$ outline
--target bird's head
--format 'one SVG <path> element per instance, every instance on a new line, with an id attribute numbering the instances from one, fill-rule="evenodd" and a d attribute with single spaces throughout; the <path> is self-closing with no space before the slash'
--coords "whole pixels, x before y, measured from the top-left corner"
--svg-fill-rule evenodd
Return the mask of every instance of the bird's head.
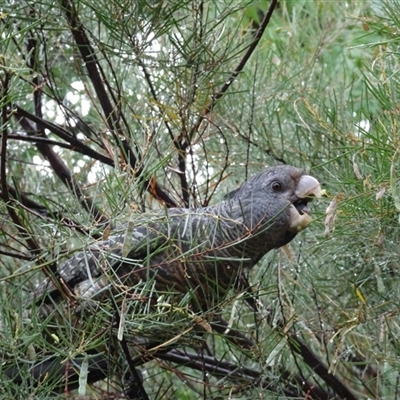
<path id="1" fill-rule="evenodd" d="M 306 174 L 303 170 L 286 165 L 267 168 L 251 178 L 240 187 L 228 195 L 229 200 L 235 204 L 236 218 L 241 219 L 247 227 L 251 229 L 254 234 L 258 235 L 260 240 L 268 240 L 276 248 L 288 243 L 298 232 L 302 230 L 311 222 L 309 202 L 316 198 L 321 197 L 321 188 L 319 182 L 313 177 Z"/>

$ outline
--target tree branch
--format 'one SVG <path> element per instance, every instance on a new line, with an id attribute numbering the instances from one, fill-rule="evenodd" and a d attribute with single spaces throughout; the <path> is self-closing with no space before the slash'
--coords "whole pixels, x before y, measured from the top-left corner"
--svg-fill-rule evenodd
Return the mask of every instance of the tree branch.
<path id="1" fill-rule="evenodd" d="M 49 162 L 54 172 L 59 178 L 72 192 L 76 196 L 80 203 L 87 212 L 95 218 L 97 222 L 104 224 L 109 221 L 95 205 L 91 198 L 87 198 L 68 168 L 63 161 L 54 151 L 51 146 L 45 143 L 41 143 L 37 142 L 36 146 L 39 151 Z M 29 133 L 35 132 L 35 130 L 29 121 L 25 118 L 20 118 L 19 121 L 22 127 Z"/>
<path id="2" fill-rule="evenodd" d="M 71 145 L 73 150 L 88 156 L 105 164 L 110 166 L 114 166 L 114 161 L 110 158 L 92 149 L 73 136 L 63 128 L 55 124 L 37 116 L 25 110 L 17 105 L 14 105 L 14 115 L 19 118 L 19 122 L 23 117 L 30 121 L 34 122 L 41 131 L 47 129 L 54 134 L 67 142 Z M 24 128 L 30 136 L 31 140 L 37 143 L 41 143 L 53 145 L 52 141 L 41 135 L 42 140 L 34 140 L 37 138 L 32 134 L 38 130 L 29 125 L 24 124 Z M 57 141 L 54 145 L 61 145 Z"/>
<path id="3" fill-rule="evenodd" d="M 7 150 L 8 132 L 7 128 L 9 116 L 6 106 L 3 106 L 1 114 L 2 122 L 2 133 L 0 161 L 0 179 L 2 190 L 1 194 L 9 215 L 13 221 L 16 228 L 24 239 L 33 255 L 39 256 L 41 252 L 40 246 L 25 226 L 11 205 L 11 200 L 9 195 L 7 179 Z M 8 97 L 9 81 L 10 77 L 8 73 L 5 73 L 2 83 L 2 92 L 0 97 L 5 99 Z M 51 270 L 55 269 L 55 265 L 50 265 Z"/>
<path id="4" fill-rule="evenodd" d="M 250 58 L 257 46 L 263 34 L 269 23 L 273 13 L 277 5 L 278 0 L 271 0 L 270 6 L 265 14 L 261 23 L 259 27 L 254 35 L 253 40 L 242 59 L 240 61 L 235 69 L 231 73 L 229 77 L 217 92 L 212 95 L 212 99 L 204 109 L 201 116 L 195 125 L 191 129 L 189 137 L 193 137 L 196 131 L 197 132 L 204 117 L 212 111 L 219 99 L 220 100 L 243 69 L 247 62 Z"/>

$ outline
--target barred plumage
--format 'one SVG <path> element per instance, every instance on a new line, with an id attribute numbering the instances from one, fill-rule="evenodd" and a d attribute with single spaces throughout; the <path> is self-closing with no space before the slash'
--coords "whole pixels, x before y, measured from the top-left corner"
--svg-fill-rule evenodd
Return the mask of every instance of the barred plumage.
<path id="1" fill-rule="evenodd" d="M 99 299 L 110 289 L 117 292 L 119 287 L 129 287 L 139 282 L 154 279 L 157 290 L 177 292 L 183 294 L 189 290 L 194 291 L 198 307 L 209 308 L 233 285 L 243 270 L 251 268 L 270 250 L 284 245 L 294 238 L 298 231 L 304 228 L 310 221 L 307 204 L 312 198 L 320 196 L 320 185 L 316 179 L 304 174 L 302 170 L 289 166 L 279 166 L 266 169 L 254 176 L 216 205 L 203 208 L 189 209 L 178 208 L 142 215 L 105 240 L 93 244 L 67 261 L 58 271 L 61 283 L 55 285 L 54 280 L 48 279 L 39 287 L 35 297 L 37 301 L 45 295 L 52 297 L 52 303 L 58 298 L 60 285 L 66 286 L 76 298 Z M 47 307 L 46 315 L 52 308 Z"/>

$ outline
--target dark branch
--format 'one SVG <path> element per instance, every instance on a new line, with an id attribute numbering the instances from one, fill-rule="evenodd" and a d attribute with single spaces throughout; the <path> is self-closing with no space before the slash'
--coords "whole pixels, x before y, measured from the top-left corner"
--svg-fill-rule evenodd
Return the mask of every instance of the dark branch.
<path id="1" fill-rule="evenodd" d="M 115 131 L 121 132 L 116 114 L 115 113 L 115 108 L 111 103 L 104 87 L 98 68 L 99 64 L 94 50 L 91 45 L 88 37 L 86 34 L 85 29 L 79 18 L 75 8 L 73 2 L 68 0 L 62 0 L 61 5 L 64 10 L 66 18 L 69 24 L 70 29 L 85 66 L 101 105 L 108 125 L 117 142 L 118 142 Z"/>
<path id="2" fill-rule="evenodd" d="M 11 204 L 11 198 L 8 190 L 7 175 L 7 147 L 8 135 L 7 126 L 9 115 L 6 106 L 3 105 L 1 115 L 2 135 L 0 161 L 0 179 L 2 190 L 2 198 L 6 206 L 8 212 L 16 227 L 28 245 L 29 248 L 32 253 L 37 256 L 42 252 L 37 242 L 26 228 Z M 2 83 L 1 97 L 5 99 L 8 97 L 10 75 L 6 72 L 1 83 Z M 49 268 L 56 269 L 56 265 L 53 265 Z"/>
<path id="3" fill-rule="evenodd" d="M 242 366 L 211 356 L 174 349 L 167 353 L 159 354 L 158 358 L 164 360 L 180 365 L 188 367 L 198 371 L 205 371 L 218 378 L 223 378 L 235 382 L 239 385 L 242 384 L 245 388 L 249 383 L 253 386 L 260 386 L 268 389 L 273 392 L 282 393 L 289 397 L 301 398 L 305 397 L 300 390 L 296 390 L 298 386 L 303 387 L 304 383 L 295 381 L 290 384 L 280 381 L 286 384 L 284 388 L 279 388 L 277 381 L 273 381 L 264 377 L 261 371 Z M 327 400 L 331 398 L 329 394 L 315 386 L 312 391 L 308 393 L 313 399 L 320 400 Z M 291 385 L 291 389 L 287 388 Z"/>
<path id="4" fill-rule="evenodd" d="M 63 161 L 48 144 L 42 143 L 36 143 L 36 146 L 39 151 L 49 162 L 54 172 L 59 178 L 72 192 L 78 199 L 83 208 L 96 219 L 99 223 L 106 223 L 109 221 L 95 205 L 91 198 L 87 198 L 82 190 L 75 180 L 70 171 Z M 19 122 L 24 129 L 29 133 L 35 131 L 29 120 L 24 118 L 20 118 Z"/>
<path id="5" fill-rule="evenodd" d="M 32 114 L 17 105 L 14 105 L 14 115 L 20 119 L 25 118 L 30 121 L 35 123 L 36 125 L 41 131 L 47 129 L 54 134 L 69 143 L 75 151 L 79 152 L 103 163 L 107 165 L 114 166 L 114 161 L 110 158 L 98 152 L 87 146 L 63 128 L 53 123 Z M 31 135 L 38 130 L 30 126 L 25 124 L 24 129 Z M 43 140 L 39 141 L 33 140 L 37 143 L 48 144 L 50 145 L 52 141 L 48 142 L 49 140 L 42 136 Z M 60 145 L 57 141 L 54 145 Z M 30 138 L 36 139 L 35 135 Z"/>
<path id="6" fill-rule="evenodd" d="M 357 398 L 343 382 L 337 377 L 329 371 L 329 369 L 317 355 L 307 346 L 299 339 L 289 333 L 285 335 L 288 339 L 288 343 L 293 352 L 301 355 L 304 361 L 309 367 L 313 371 L 338 395 L 342 398 L 348 400 L 357 400 Z"/>
<path id="7" fill-rule="evenodd" d="M 19 253 L 9 252 L 1 250 L 0 249 L 0 254 L 6 256 L 8 256 L 14 258 L 23 260 L 30 261 L 32 260 L 32 256 L 26 255 Z"/>
<path id="8" fill-rule="evenodd" d="M 235 79 L 243 69 L 249 59 L 253 53 L 257 46 L 265 30 L 269 23 L 272 16 L 274 10 L 279 0 L 271 0 L 271 2 L 268 11 L 266 12 L 262 21 L 254 36 L 253 42 L 251 44 L 243 57 L 235 69 L 230 76 L 219 90 L 214 95 L 211 102 L 205 111 L 206 115 L 211 111 L 218 100 L 223 96 Z"/>
<path id="9" fill-rule="evenodd" d="M 252 42 L 243 57 L 222 86 L 212 97 L 212 99 L 203 111 L 202 116 L 197 122 L 191 129 L 190 137 L 192 137 L 198 130 L 202 121 L 203 117 L 211 112 L 218 101 L 220 100 L 243 69 L 247 62 L 250 58 L 257 46 L 263 34 L 269 23 L 273 13 L 277 5 L 278 0 L 271 0 L 270 6 L 263 19 L 259 27 L 255 33 Z"/>

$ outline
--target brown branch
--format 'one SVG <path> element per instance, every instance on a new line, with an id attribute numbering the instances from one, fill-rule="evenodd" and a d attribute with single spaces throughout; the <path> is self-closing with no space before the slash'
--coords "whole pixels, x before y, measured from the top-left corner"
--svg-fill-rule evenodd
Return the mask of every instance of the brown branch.
<path id="1" fill-rule="evenodd" d="M 54 172 L 60 179 L 75 195 L 84 209 L 98 221 L 103 222 L 108 222 L 107 218 L 103 216 L 100 210 L 96 207 L 91 199 L 87 199 L 84 193 L 63 161 L 54 151 L 52 147 L 45 143 L 36 142 L 36 147 L 41 154 L 48 160 Z M 46 137 L 45 130 L 42 123 L 44 120 L 42 112 L 42 98 L 43 92 L 40 90 L 33 90 L 35 115 L 30 114 L 30 120 L 24 115 L 29 114 L 16 106 L 15 116 L 20 116 L 19 122 L 26 131 L 28 135 L 32 135 L 34 132 L 38 132 L 41 137 Z M 40 88 L 39 73 L 39 69 L 37 64 L 38 42 L 32 33 L 27 40 L 27 53 L 31 55 L 28 60 L 28 64 L 32 71 L 37 72 L 32 78 L 32 82 L 36 88 Z M 35 126 L 30 122 L 35 121 Z"/>
<path id="2" fill-rule="evenodd" d="M 111 102 L 108 96 L 103 81 L 105 80 L 98 71 L 102 71 L 101 67 L 94 50 L 86 33 L 83 25 L 79 19 L 77 12 L 72 1 L 68 0 L 62 0 L 61 4 L 64 10 L 70 29 L 87 71 L 103 110 L 108 125 L 116 143 L 119 145 L 128 165 L 134 170 L 137 166 L 138 160 L 127 139 L 124 135 L 119 122 L 119 118 L 116 112 L 116 107 L 112 106 Z M 156 193 L 156 198 L 162 200 L 167 207 L 176 207 L 176 203 L 161 186 L 156 183 L 151 187 L 155 187 L 155 191 L 150 193 Z M 142 182 L 147 189 L 151 188 L 150 180 Z M 141 170 L 139 167 L 139 171 L 135 172 L 140 176 Z M 124 136 L 124 139 L 119 138 Z"/>
<path id="3" fill-rule="evenodd" d="M 108 220 L 96 206 L 91 198 L 87 198 L 82 190 L 75 180 L 70 171 L 63 161 L 54 151 L 51 146 L 44 143 L 36 143 L 36 146 L 39 151 L 49 162 L 54 172 L 65 185 L 72 191 L 79 201 L 83 208 L 99 222 L 104 223 L 108 222 Z M 19 122 L 23 128 L 27 131 L 28 134 L 34 132 L 35 130 L 29 121 L 25 118 L 20 118 Z"/>
<path id="4" fill-rule="evenodd" d="M 64 11 L 70 29 L 87 71 L 101 105 L 106 118 L 106 121 L 116 141 L 118 141 L 115 131 L 122 133 L 115 112 L 115 107 L 113 107 L 105 90 L 103 82 L 99 73 L 98 67 L 99 63 L 95 54 L 95 50 L 91 46 L 89 38 L 86 34 L 84 26 L 79 19 L 78 14 L 72 1 L 66 0 L 62 0 L 61 5 Z"/>
<path id="5" fill-rule="evenodd" d="M 293 383 L 293 389 L 289 389 L 287 382 L 280 382 L 286 385 L 281 389 L 278 387 L 277 382 L 264 378 L 261 371 L 242 366 L 207 355 L 194 353 L 190 353 L 175 349 L 163 354 L 159 354 L 157 358 L 200 371 L 205 371 L 218 378 L 225 378 L 238 384 L 243 383 L 244 387 L 249 381 L 252 385 L 267 388 L 271 391 L 278 393 L 281 391 L 288 397 L 303 398 L 304 396 L 301 392 L 295 389 L 297 383 L 304 387 L 304 382 L 299 382 Z M 315 385 L 308 394 L 309 398 L 317 400 L 328 400 L 332 398 L 329 394 Z"/>
<path id="6" fill-rule="evenodd" d="M 39 208 L 39 212 L 33 210 L 36 207 L 29 207 L 24 204 L 19 202 L 15 200 L 11 200 L 16 204 L 17 204 L 28 212 L 37 217 L 45 220 L 48 222 L 56 223 L 53 218 L 48 217 L 49 214 L 58 219 L 61 225 L 67 227 L 83 234 L 87 236 L 90 236 L 95 239 L 99 239 L 102 238 L 102 234 L 98 233 L 91 234 L 89 229 L 85 228 L 77 222 L 70 218 L 64 216 L 59 212 L 52 212 L 43 207 Z M 32 204 L 32 200 L 28 201 Z"/>
<path id="7" fill-rule="evenodd" d="M 88 37 L 86 34 L 85 29 L 79 18 L 73 2 L 69 0 L 62 0 L 61 5 L 63 7 L 70 29 L 87 71 L 106 118 L 106 122 L 113 136 L 115 141 L 120 147 L 126 158 L 127 164 L 129 161 L 131 166 L 134 170 L 138 161 L 134 155 L 134 153 L 129 144 L 127 139 L 121 140 L 119 136 L 124 137 L 116 111 L 116 107 L 112 105 L 104 85 L 103 80 L 99 72 L 101 69 L 100 64 L 96 56 L 95 51 L 91 45 Z"/>
<path id="8" fill-rule="evenodd" d="M 285 335 L 290 348 L 294 352 L 301 355 L 304 361 L 312 371 L 314 371 L 320 378 L 324 380 L 327 385 L 338 395 L 342 398 L 348 400 L 357 400 L 357 398 L 343 382 L 337 377 L 329 371 L 329 369 L 317 355 L 304 343 L 299 339 L 290 333 L 286 333 Z"/>
<path id="9" fill-rule="evenodd" d="M 8 134 L 8 139 L 17 140 L 25 142 L 36 143 L 43 143 L 54 146 L 59 146 L 60 148 L 64 148 L 73 151 L 79 151 L 79 150 L 72 146 L 72 145 L 42 137 L 36 136 L 28 136 L 24 134 L 12 133 Z"/>
<path id="10" fill-rule="evenodd" d="M 276 382 L 266 379 L 262 379 L 262 373 L 258 370 L 249 368 L 216 358 L 216 357 L 173 349 L 166 353 L 157 355 L 159 359 L 181 365 L 199 371 L 207 372 L 218 378 L 223 378 L 235 382 L 241 382 L 245 388 L 249 383 L 267 388 L 272 391 L 278 392 L 282 391 L 286 396 L 299 398 L 302 397 L 298 390 L 285 388 L 280 389 Z M 37 381 L 41 381 L 46 376 L 51 376 L 66 377 L 68 380 L 67 388 L 60 380 L 54 389 L 60 392 L 66 389 L 71 390 L 78 388 L 78 376 L 76 372 L 80 370 L 85 357 L 77 357 L 66 363 L 59 357 L 52 357 L 33 366 L 29 366 L 29 375 Z M 87 383 L 91 384 L 107 378 L 111 372 L 109 356 L 105 354 L 88 355 L 88 374 Z M 3 365 L 3 374 L 17 383 L 22 383 L 24 378 L 28 373 L 25 369 L 28 365 Z M 136 359 L 136 366 L 143 365 L 146 361 L 142 359 Z M 323 396 L 313 397 L 313 399 L 328 400 L 328 396 Z"/>
<path id="11" fill-rule="evenodd" d="M 247 355 L 252 354 L 256 348 L 257 344 L 252 338 L 237 330 L 229 327 L 228 323 L 218 314 L 215 319 L 210 324 L 214 332 L 220 334 L 222 338 L 226 339 L 240 349 L 249 351 Z M 282 369 L 281 373 L 285 380 L 295 386 L 300 386 L 304 394 L 307 394 L 316 400 L 327 400 L 333 397 L 317 384 L 313 384 L 299 374 L 294 375 Z M 132 361 L 137 366 L 144 364 L 151 360 L 160 359 L 174 361 L 169 357 L 174 353 L 179 352 L 179 350 L 173 349 L 163 349 L 152 352 L 151 348 L 160 344 L 155 343 L 151 344 L 147 344 L 146 349 L 141 349 L 142 353 Z M 210 366 L 204 365 L 203 360 L 199 361 L 195 361 L 200 356 L 197 354 L 192 357 L 185 357 L 185 365 L 203 371 L 211 372 L 210 373 L 224 364 L 224 361 L 213 356 L 209 356 L 216 361 Z M 246 368 L 235 364 L 227 363 L 231 371 L 244 371 Z M 253 297 L 249 297 L 249 304 L 254 304 Z M 260 378 L 261 374 L 257 371 L 257 375 L 252 377 Z M 231 374 L 225 371 L 225 377 Z M 259 383 L 258 378 L 254 383 Z M 202 354 L 202 358 L 207 357 Z M 249 357 L 253 360 L 253 355 Z"/>
<path id="12" fill-rule="evenodd" d="M 186 150 L 190 144 L 186 143 L 183 143 L 182 139 L 176 139 L 173 134 L 170 126 L 166 118 L 162 118 L 164 122 L 164 124 L 178 154 L 178 169 L 179 171 L 178 176 L 181 183 L 181 189 L 183 205 L 188 208 L 189 204 L 189 195 L 188 184 L 186 176 Z M 144 64 L 141 59 L 137 56 L 138 63 L 142 70 L 144 74 L 145 79 L 149 87 L 152 96 L 158 106 L 159 112 L 162 117 L 164 111 L 160 101 L 156 93 L 153 85 L 151 81 L 151 77 Z"/>
<path id="13" fill-rule="evenodd" d="M 347 400 L 356 400 L 356 398 L 347 386 L 337 377 L 330 373 L 328 368 L 320 358 L 304 343 L 295 335 L 289 332 L 286 332 L 283 324 L 278 324 L 277 328 L 280 329 L 282 335 L 286 337 L 289 347 L 293 352 L 301 355 L 306 365 L 312 370 L 338 395 Z M 246 301 L 250 307 L 254 312 L 258 313 L 258 308 L 256 299 L 256 295 L 253 291 L 251 287 L 247 287 L 246 292 L 249 296 L 246 296 Z M 296 380 L 303 383 L 305 389 L 312 392 L 315 388 L 315 386 L 309 384 L 303 377 L 296 375 Z"/>
<path id="14" fill-rule="evenodd" d="M 32 259 L 33 257 L 29 255 L 23 255 L 25 254 L 11 252 L 0 250 L 0 254 L 6 256 L 14 258 L 28 261 L 32 261 Z"/>
<path id="15" fill-rule="evenodd" d="M 148 180 L 144 181 L 144 185 L 146 186 L 147 191 L 153 195 L 153 197 L 157 199 L 157 200 L 161 200 L 166 206 L 166 207 L 171 208 L 177 207 L 177 205 L 173 198 L 153 179 L 154 180 Z"/>
<path id="16" fill-rule="evenodd" d="M 259 42 L 263 34 L 269 23 L 273 13 L 277 5 L 278 0 L 271 0 L 270 5 L 259 27 L 254 35 L 253 40 L 242 59 L 240 61 L 235 69 L 231 73 L 229 77 L 222 86 L 217 92 L 213 94 L 211 102 L 204 109 L 201 117 L 196 124 L 192 127 L 190 136 L 192 137 L 198 129 L 204 116 L 208 114 L 212 111 L 218 100 L 222 98 L 236 78 L 240 73 L 253 53 Z"/>
<path id="17" fill-rule="evenodd" d="M 241 348 L 250 349 L 256 345 L 254 341 L 245 335 L 241 332 L 234 329 L 229 328 L 228 323 L 220 317 L 218 320 L 210 324 L 215 331 L 219 333 L 233 343 Z M 312 398 L 319 399 L 327 399 L 331 397 L 321 388 L 317 385 L 309 382 L 303 377 L 299 375 L 296 375 L 292 377 L 299 384 L 300 384 L 304 392 L 312 396 Z M 284 372 L 284 375 L 292 376 L 288 372 Z M 350 397 L 346 400 L 353 400 Z M 315 372 L 322 377 L 317 371 Z M 306 350 L 308 348 L 305 346 Z M 339 392 L 336 393 L 340 394 Z"/>
<path id="18" fill-rule="evenodd" d="M 114 166 L 114 161 L 110 158 L 98 152 L 87 146 L 79 140 L 73 136 L 67 131 L 63 128 L 51 122 L 37 116 L 14 104 L 14 113 L 16 117 L 21 118 L 25 118 L 30 121 L 34 122 L 41 131 L 47 129 L 54 134 L 67 142 L 72 146 L 72 150 L 74 150 L 90 157 L 103 163 L 107 165 Z M 32 126 L 28 129 L 27 129 L 29 125 L 25 125 L 24 128 L 31 137 L 35 137 L 31 135 L 36 131 Z M 43 141 L 45 140 L 45 136 L 42 135 Z M 58 142 L 54 145 L 60 145 Z"/>
<path id="19" fill-rule="evenodd" d="M 178 168 L 180 172 L 178 175 L 179 178 L 181 183 L 181 194 L 183 202 L 183 206 L 185 207 L 189 207 L 189 199 L 190 193 L 187 179 L 186 174 L 186 148 L 189 146 L 181 141 L 179 145 L 178 154 Z"/>
<path id="20" fill-rule="evenodd" d="M 43 383 L 43 380 L 49 377 L 65 377 L 68 381 L 68 388 L 70 391 L 79 387 L 77 371 L 80 371 L 85 357 L 77 357 L 67 363 L 65 358 L 60 356 L 49 358 L 32 366 L 28 363 L 20 363 L 16 365 L 2 365 L 2 374 L 17 383 L 24 383 L 28 376 Z M 106 378 L 108 373 L 109 361 L 106 355 L 101 353 L 94 355 L 88 355 L 88 368 L 87 383 L 90 384 Z M 64 382 L 60 381 L 55 381 L 52 390 L 59 392 L 63 392 L 64 388 Z"/>
<path id="21" fill-rule="evenodd" d="M 230 76 L 216 94 L 214 94 L 211 103 L 206 110 L 206 114 L 210 112 L 213 108 L 218 100 L 223 96 L 235 79 L 243 69 L 249 59 L 253 53 L 259 42 L 265 30 L 269 23 L 272 16 L 274 10 L 279 0 L 271 0 L 270 6 L 254 36 L 253 42 L 249 47 L 247 51 L 235 69 Z"/>
<path id="22" fill-rule="evenodd" d="M 68 132 L 55 124 L 40 118 L 32 114 L 18 106 L 14 105 L 14 115 L 18 118 L 21 125 L 29 135 L 33 135 L 36 131 L 29 122 L 30 121 L 34 122 L 43 129 L 49 129 L 52 133 L 69 142 L 73 146 L 72 150 L 74 150 L 106 164 L 107 165 L 114 166 L 114 161 L 110 158 L 103 155 L 95 151 L 81 142 L 79 140 L 68 134 Z M 151 183 L 151 180 L 145 180 L 143 183 L 146 189 L 157 199 L 165 203 L 167 207 L 177 207 L 176 202 L 168 194 L 165 189 L 156 182 Z M 43 140 L 36 141 L 37 147 L 41 145 L 50 147 L 54 143 L 49 143 L 47 138 L 43 138 Z M 54 145 L 60 145 L 57 141 Z M 154 191 L 150 191 L 150 187 L 155 190 Z M 29 136 L 35 138 L 36 140 L 37 136 Z"/>
<path id="23" fill-rule="evenodd" d="M 127 361 L 129 369 L 131 375 L 131 379 L 132 383 L 127 394 L 128 399 L 137 400 L 150 400 L 143 386 L 140 376 L 132 359 L 127 342 L 124 335 L 120 343 L 125 356 L 125 360 Z M 120 313 L 116 304 L 114 304 L 115 319 L 115 323 L 119 326 L 121 321 Z"/>
<path id="24" fill-rule="evenodd" d="M 210 324 L 214 331 L 218 332 L 222 336 L 237 346 L 242 349 L 250 350 L 256 346 L 256 343 L 252 339 L 245 335 L 241 332 L 237 330 L 230 328 L 227 322 L 219 315 L 214 321 L 210 323 Z"/>
<path id="25" fill-rule="evenodd" d="M 305 364 L 317 375 L 338 395 L 342 398 L 348 400 L 358 400 L 347 386 L 337 377 L 330 372 L 328 367 L 325 364 L 302 340 L 298 338 L 296 333 L 291 333 L 286 328 L 287 324 L 285 320 L 284 308 L 281 297 L 282 296 L 278 296 L 279 301 L 283 318 L 283 321 L 277 326 L 282 334 L 287 340 L 288 345 L 297 364 L 295 353 L 301 355 L 302 358 Z"/>
<path id="26" fill-rule="evenodd" d="M 34 256 L 39 256 L 41 252 L 41 249 L 39 245 L 25 226 L 19 217 L 11 204 L 11 198 L 8 190 L 7 175 L 7 148 L 8 134 L 7 127 L 9 116 L 6 106 L 3 106 L 1 115 L 2 121 L 2 133 L 0 160 L 0 179 L 2 190 L 1 195 L 10 216 L 15 226 L 28 245 L 30 251 Z M 1 97 L 5 99 L 8 97 L 9 83 L 10 76 L 7 72 L 4 76 L 2 83 L 2 90 Z M 55 268 L 55 265 L 50 265 L 51 270 Z"/>
<path id="27" fill-rule="evenodd" d="M 203 202 L 202 201 L 202 206 L 208 206 L 210 201 L 216 192 L 219 185 L 223 180 L 227 178 L 224 174 L 229 164 L 229 160 L 230 152 L 228 142 L 225 134 L 223 130 L 216 124 L 206 117 L 208 123 L 213 125 L 219 132 L 222 138 L 225 149 L 225 154 L 223 158 L 223 166 L 219 169 L 218 176 L 213 183 L 210 188 L 211 181 L 209 176 L 207 172 L 206 189 Z M 204 155 L 207 161 L 207 152 L 205 146 L 204 141 L 202 141 Z M 211 190 L 211 193 L 208 192 Z"/>

